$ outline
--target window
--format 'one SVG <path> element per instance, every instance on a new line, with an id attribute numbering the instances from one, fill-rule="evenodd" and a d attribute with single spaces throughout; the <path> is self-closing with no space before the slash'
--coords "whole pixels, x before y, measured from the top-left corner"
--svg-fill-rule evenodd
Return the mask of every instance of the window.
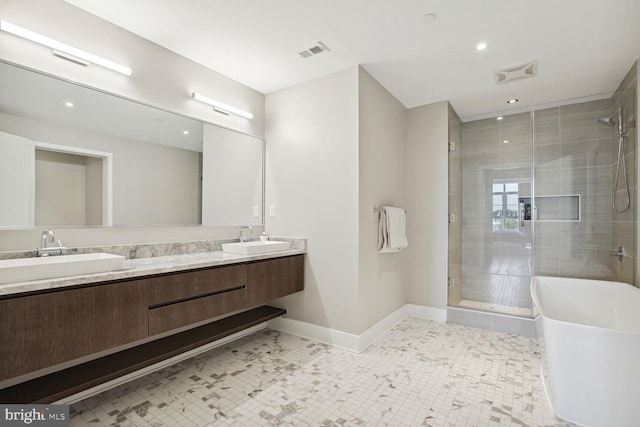
<path id="1" fill-rule="evenodd" d="M 518 231 L 518 183 L 495 183 L 494 181 L 492 195 L 492 225 L 493 231 Z"/>

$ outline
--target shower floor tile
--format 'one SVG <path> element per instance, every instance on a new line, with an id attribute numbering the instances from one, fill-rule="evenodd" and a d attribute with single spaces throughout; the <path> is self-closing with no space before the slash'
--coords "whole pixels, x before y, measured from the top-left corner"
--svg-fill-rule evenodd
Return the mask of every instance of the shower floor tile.
<path id="1" fill-rule="evenodd" d="M 256 425 L 305 426 L 468 426 L 518 425 L 535 426 L 568 426 L 555 419 L 545 398 L 539 374 L 539 350 L 536 340 L 457 325 L 410 318 L 399 324 L 363 352 L 359 354 L 267 329 L 82 401 L 71 407 L 71 426 L 252 426 Z"/>
<path id="2" fill-rule="evenodd" d="M 524 316 L 530 316 L 532 304 L 530 293 L 530 276 L 520 276 L 488 273 L 475 268 L 463 267 L 463 278 L 461 288 L 462 302 L 451 302 L 452 305 L 502 313 Z M 466 305 L 461 304 L 466 300 Z"/>

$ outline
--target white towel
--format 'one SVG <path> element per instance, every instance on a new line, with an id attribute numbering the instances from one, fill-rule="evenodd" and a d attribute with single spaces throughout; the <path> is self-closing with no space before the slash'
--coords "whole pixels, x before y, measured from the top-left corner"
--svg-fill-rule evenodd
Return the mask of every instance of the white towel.
<path id="1" fill-rule="evenodd" d="M 382 253 L 397 252 L 407 247 L 408 243 L 406 235 L 406 216 L 404 210 L 396 207 L 384 206 L 380 211 L 378 231 L 378 252 Z"/>

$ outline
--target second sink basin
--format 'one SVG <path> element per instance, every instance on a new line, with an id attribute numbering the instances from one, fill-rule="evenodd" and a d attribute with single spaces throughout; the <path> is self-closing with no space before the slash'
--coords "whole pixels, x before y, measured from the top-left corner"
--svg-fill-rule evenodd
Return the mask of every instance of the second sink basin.
<path id="1" fill-rule="evenodd" d="M 247 242 L 223 243 L 222 246 L 224 252 L 247 255 L 251 255 L 288 250 L 290 247 L 290 243 L 281 241 L 251 241 Z"/>
<path id="2" fill-rule="evenodd" d="M 93 253 L 89 254 L 82 254 L 27 258 L 0 260 L 0 284 L 20 282 L 52 278 L 104 272 L 122 269 L 124 257 L 122 256 L 105 253 Z"/>

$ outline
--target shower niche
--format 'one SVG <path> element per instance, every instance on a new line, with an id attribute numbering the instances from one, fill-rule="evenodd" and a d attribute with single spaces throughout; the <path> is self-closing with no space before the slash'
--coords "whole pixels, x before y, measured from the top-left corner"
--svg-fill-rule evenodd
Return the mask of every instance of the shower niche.
<path id="1" fill-rule="evenodd" d="M 519 198 L 519 217 L 521 222 L 532 221 L 530 220 L 541 221 L 566 221 L 579 222 L 581 218 L 580 216 L 581 208 L 581 195 L 577 194 L 569 195 L 558 195 L 536 196 L 535 198 L 527 197 L 523 197 Z"/>

